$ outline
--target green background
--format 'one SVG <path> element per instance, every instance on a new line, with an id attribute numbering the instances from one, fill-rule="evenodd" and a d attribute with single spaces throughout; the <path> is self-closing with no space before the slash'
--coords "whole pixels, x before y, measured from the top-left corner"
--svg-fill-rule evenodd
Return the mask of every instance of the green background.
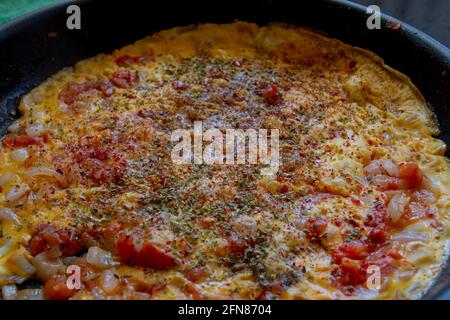
<path id="1" fill-rule="evenodd" d="M 63 0 L 0 0 L 0 25 L 28 12 L 35 10 L 50 4 L 62 1 Z"/>

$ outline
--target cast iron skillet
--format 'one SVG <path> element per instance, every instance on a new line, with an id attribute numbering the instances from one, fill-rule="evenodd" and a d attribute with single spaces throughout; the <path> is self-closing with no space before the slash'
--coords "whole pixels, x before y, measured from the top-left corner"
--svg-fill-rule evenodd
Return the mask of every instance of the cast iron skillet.
<path id="1" fill-rule="evenodd" d="M 422 32 L 391 17 L 382 15 L 382 30 L 368 30 L 366 26 L 367 15 L 364 7 L 345 1 L 322 0 L 306 1 L 278 0 L 248 1 L 241 0 L 199 1 L 174 0 L 168 1 L 146 1 L 130 0 L 117 2 L 81 0 L 64 2 L 22 17 L 0 28 L 0 135 L 4 134 L 6 126 L 18 115 L 16 109 L 20 97 L 65 66 L 70 66 L 82 59 L 129 44 L 153 32 L 172 27 L 202 22 L 229 23 L 236 19 L 263 24 L 273 21 L 287 22 L 315 29 L 350 44 L 371 50 L 383 57 L 387 64 L 409 76 L 422 92 L 437 116 L 442 133 L 439 137 L 450 146 L 450 50 Z M 446 289 L 450 289 L 450 262 L 424 298 L 437 299 Z M 66 25 L 66 8 L 71 2 L 81 7 L 81 30 L 67 30 Z M 391 27 L 400 23 L 401 29 Z"/>

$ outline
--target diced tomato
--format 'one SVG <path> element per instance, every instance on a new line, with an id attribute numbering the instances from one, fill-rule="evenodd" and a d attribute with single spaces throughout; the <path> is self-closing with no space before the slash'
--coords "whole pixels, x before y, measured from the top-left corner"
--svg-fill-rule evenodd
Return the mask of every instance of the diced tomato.
<path id="1" fill-rule="evenodd" d="M 54 251 L 59 251 L 62 256 L 72 256 L 80 252 L 83 248 L 81 240 L 77 234 L 72 230 L 68 228 L 60 227 L 56 227 L 48 225 L 42 225 L 38 230 L 38 231 L 30 241 L 30 247 L 32 255 L 36 255 L 42 252 L 51 250 Z"/>
<path id="2" fill-rule="evenodd" d="M 189 86 L 186 82 L 182 81 L 173 81 L 172 83 L 172 87 L 176 90 L 180 91 L 185 90 L 189 88 Z"/>
<path id="3" fill-rule="evenodd" d="M 156 270 L 164 270 L 172 268 L 179 264 L 178 260 L 169 254 L 163 251 L 151 242 L 144 241 L 140 250 L 138 250 L 131 236 L 122 235 L 117 242 L 117 251 L 120 258 L 123 263 L 152 268 Z"/>
<path id="4" fill-rule="evenodd" d="M 116 86 L 120 88 L 129 88 L 137 79 L 137 72 L 133 71 L 125 70 L 118 70 L 112 74 L 112 76 L 110 79 L 112 83 Z"/>
<path id="5" fill-rule="evenodd" d="M 125 176 L 128 165 L 128 163 L 123 152 L 119 151 L 107 146 L 103 143 L 92 137 L 88 137 L 81 140 L 74 151 L 73 159 L 78 165 L 82 176 L 91 178 L 96 183 L 103 183 L 109 180 L 115 181 L 119 181 Z"/>
<path id="6" fill-rule="evenodd" d="M 33 137 L 26 135 L 18 135 L 16 136 L 8 136 L 3 139 L 3 146 L 6 147 L 25 147 L 31 145 L 37 145 L 43 143 L 43 138 L 39 137 Z"/>
<path id="7" fill-rule="evenodd" d="M 420 169 L 416 163 L 409 162 L 396 165 L 389 161 L 386 160 L 381 162 L 376 160 L 364 169 L 366 174 L 370 176 L 373 183 L 378 186 L 383 190 L 404 190 L 416 188 L 421 185 L 423 175 Z M 384 167 L 380 164 L 385 164 L 389 164 L 390 171 L 384 169 L 385 174 L 382 173 Z"/>
<path id="8" fill-rule="evenodd" d="M 112 95 L 114 90 L 110 82 L 106 80 L 100 81 L 89 81 L 82 83 L 69 83 L 63 88 L 59 94 L 58 99 L 69 105 L 73 104 L 78 98 L 82 93 L 92 90 L 100 91 L 104 97 L 108 97 Z"/>
<path id="9" fill-rule="evenodd" d="M 398 164 L 399 172 L 399 173 L 397 177 L 403 179 L 410 179 L 416 177 L 418 174 L 419 168 L 417 164 L 415 163 L 410 163 L 412 162 L 408 163 L 403 163 L 399 165 Z"/>
<path id="10" fill-rule="evenodd" d="M 73 296 L 76 292 L 76 290 L 74 289 L 69 289 L 66 283 L 67 280 L 65 276 L 59 276 L 61 277 L 51 279 L 47 281 L 44 287 L 44 295 L 47 299 L 52 300 L 67 300 Z"/>
<path id="11" fill-rule="evenodd" d="M 377 201 L 372 209 L 371 213 L 367 218 L 365 222 L 365 226 L 372 227 L 380 227 L 384 226 L 386 220 L 387 214 L 387 212 L 386 203 L 384 199 L 380 199 L 382 200 Z"/>
<path id="12" fill-rule="evenodd" d="M 384 229 L 380 228 L 373 228 L 369 233 L 368 237 L 371 242 L 375 244 L 380 244 L 384 243 L 388 239 L 389 235 Z"/>
<path id="13" fill-rule="evenodd" d="M 116 236 L 123 227 L 118 225 L 112 225 L 99 229 L 94 229 L 89 231 L 89 234 L 99 241 L 102 245 L 101 247 L 109 251 L 113 251 L 115 247 L 115 238 Z"/>
<path id="14" fill-rule="evenodd" d="M 366 269 L 371 266 L 376 266 L 380 267 L 382 277 L 386 277 L 392 274 L 396 267 L 396 261 L 397 261 L 403 258 L 397 250 L 391 249 L 381 248 L 381 249 L 373 253 L 368 257 L 364 263 Z"/>
<path id="15" fill-rule="evenodd" d="M 281 183 L 279 189 L 279 193 L 284 194 L 285 194 L 289 191 L 289 187 L 287 183 Z"/>
<path id="16" fill-rule="evenodd" d="M 269 105 L 275 105 L 280 103 L 281 101 L 281 96 L 280 94 L 277 86 L 273 84 L 263 93 L 263 95 L 266 101 Z"/>
<path id="17" fill-rule="evenodd" d="M 338 269 L 334 273 L 334 275 L 339 284 L 343 286 L 352 286 L 361 285 L 366 282 L 367 275 L 366 270 L 360 261 L 351 260 L 351 259 L 344 258 L 341 264 Z"/>
<path id="18" fill-rule="evenodd" d="M 114 89 L 110 81 L 106 80 L 101 80 L 103 81 L 97 81 L 96 88 L 100 91 L 104 97 L 109 97 L 114 93 Z"/>
<path id="19" fill-rule="evenodd" d="M 327 220 L 319 218 L 312 218 L 307 221 L 306 226 L 307 230 L 311 236 L 318 238 L 319 237 L 324 233 L 327 228 L 328 223 Z"/>
<path id="20" fill-rule="evenodd" d="M 122 66 L 131 65 L 131 64 L 135 63 L 135 58 L 128 55 L 123 55 L 115 60 L 115 61 L 118 66 Z"/>
<path id="21" fill-rule="evenodd" d="M 369 249 L 368 245 L 361 241 L 352 241 L 343 244 L 334 250 L 332 254 L 335 263 L 340 264 L 344 258 L 348 258 L 354 260 L 362 260 L 369 255 Z"/>
<path id="22" fill-rule="evenodd" d="M 57 234 L 58 234 L 60 240 L 60 244 L 63 256 L 73 256 L 79 253 L 83 248 L 81 241 L 77 234 L 71 230 L 66 228 L 65 228 L 58 230 Z"/>
<path id="23" fill-rule="evenodd" d="M 44 237 L 39 234 L 37 234 L 31 239 L 30 244 L 31 255 L 36 255 L 46 250 L 46 242 L 44 238 Z"/>
<path id="24" fill-rule="evenodd" d="M 207 277 L 208 273 L 206 267 L 198 266 L 187 270 L 187 272 L 185 274 L 187 279 L 188 279 L 193 282 L 197 282 Z"/>
<path id="25" fill-rule="evenodd" d="M 145 119 L 146 118 L 151 118 L 155 115 L 154 114 L 153 110 L 139 110 L 137 113 L 138 116 Z"/>
<path id="26" fill-rule="evenodd" d="M 214 224 L 216 220 L 214 218 L 210 217 L 202 217 L 198 219 L 198 224 L 204 228 L 208 228 L 214 225 Z"/>
<path id="27" fill-rule="evenodd" d="M 223 245 L 216 248 L 216 253 L 220 256 L 235 255 L 239 255 L 243 253 L 248 247 L 252 245 L 251 241 L 244 239 L 240 237 L 235 234 L 231 234 L 227 239 L 227 243 Z"/>
<path id="28" fill-rule="evenodd" d="M 399 173 L 398 178 L 403 179 L 405 179 L 409 181 L 409 188 L 415 188 L 419 186 L 421 184 L 423 176 L 421 171 L 417 164 L 409 162 L 410 163 L 405 163 L 401 164 L 398 166 L 399 170 Z"/>
<path id="29" fill-rule="evenodd" d="M 120 258 L 123 263 L 128 264 L 133 263 L 134 258 L 137 253 L 135 246 L 131 237 L 124 235 L 122 235 L 117 242 L 117 251 Z"/>
<path id="30" fill-rule="evenodd" d="M 129 66 L 133 64 L 144 63 L 152 60 L 152 56 L 151 55 L 135 56 L 123 55 L 116 59 L 115 61 L 118 66 Z"/>
<path id="31" fill-rule="evenodd" d="M 229 249 L 232 254 L 240 254 L 249 246 L 247 242 L 244 240 L 235 235 L 232 235 L 229 239 Z"/>
<path id="32" fill-rule="evenodd" d="M 155 284 L 151 287 L 151 291 L 150 291 L 152 295 L 160 291 L 162 291 L 166 289 L 167 287 L 167 285 L 161 282 L 159 282 Z"/>
<path id="33" fill-rule="evenodd" d="M 135 260 L 135 264 L 142 266 L 150 267 L 157 270 L 163 270 L 171 268 L 177 266 L 178 264 L 177 260 L 169 254 L 164 252 L 153 244 L 149 242 L 144 242 L 142 248 L 137 254 Z"/>
<path id="34" fill-rule="evenodd" d="M 191 283 L 187 283 L 184 287 L 184 289 L 187 293 L 191 294 L 191 299 L 194 300 L 201 300 L 205 299 L 205 298 L 203 294 L 199 289 L 199 288 Z"/>
<path id="35" fill-rule="evenodd" d="M 403 258 L 403 257 L 398 250 L 391 248 L 385 251 L 385 256 L 387 256 L 391 257 L 396 260 L 404 259 Z"/>

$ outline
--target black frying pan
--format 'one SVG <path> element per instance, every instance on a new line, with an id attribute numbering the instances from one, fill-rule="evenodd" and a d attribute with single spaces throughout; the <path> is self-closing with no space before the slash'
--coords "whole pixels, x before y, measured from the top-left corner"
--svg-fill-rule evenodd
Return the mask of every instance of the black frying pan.
<path id="1" fill-rule="evenodd" d="M 231 22 L 236 19 L 264 24 L 270 21 L 280 21 L 310 27 L 350 44 L 371 50 L 383 57 L 387 64 L 409 76 L 422 92 L 437 116 L 442 133 L 439 137 L 450 146 L 450 50 L 420 31 L 391 17 L 383 16 L 382 30 L 369 30 L 366 26 L 367 15 L 364 7 L 346 1 L 319 0 L 299 1 L 285 0 L 273 1 L 269 0 L 257 1 L 232 0 L 222 1 L 144 1 L 130 0 L 117 2 L 80 0 L 65 2 L 33 13 L 16 20 L 0 28 L 0 136 L 4 133 L 6 127 L 17 115 L 13 116 L 20 97 L 65 66 L 69 66 L 84 58 L 114 49 L 133 42 L 153 32 L 172 27 L 201 22 Z M 424 298 L 431 299 L 439 297 L 446 289 L 450 289 L 450 262 Z M 67 30 L 66 25 L 66 9 L 69 3 L 78 4 L 81 8 L 82 30 Z M 401 24 L 401 29 L 391 28 L 397 23 Z"/>

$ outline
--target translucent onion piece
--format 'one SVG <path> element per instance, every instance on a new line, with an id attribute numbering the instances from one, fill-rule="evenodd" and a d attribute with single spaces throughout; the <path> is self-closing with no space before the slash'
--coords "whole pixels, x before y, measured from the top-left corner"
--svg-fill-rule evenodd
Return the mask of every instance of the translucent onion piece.
<path id="1" fill-rule="evenodd" d="M 0 211 L 0 219 L 3 220 L 12 221 L 18 223 L 19 221 L 19 219 L 15 213 L 9 208 L 1 208 Z"/>
<path id="2" fill-rule="evenodd" d="M 119 277 L 115 274 L 113 270 L 109 269 L 104 271 L 103 271 L 100 277 L 100 283 L 103 290 L 108 294 L 113 294 L 116 292 L 120 285 L 120 281 Z"/>
<path id="3" fill-rule="evenodd" d="M 402 193 L 399 193 L 394 196 L 389 203 L 387 209 L 387 211 L 388 215 L 393 223 L 397 222 L 400 220 L 404 213 L 406 205 L 409 203 L 410 199 L 409 197 Z"/>
<path id="4" fill-rule="evenodd" d="M 382 173 L 380 162 L 378 160 L 374 160 L 367 166 L 363 169 L 364 173 L 369 176 L 377 175 Z"/>
<path id="5" fill-rule="evenodd" d="M 9 252 L 13 244 L 13 242 L 12 238 L 8 237 L 1 239 L 0 242 L 0 258 L 4 255 Z"/>
<path id="6" fill-rule="evenodd" d="M 2 293 L 2 298 L 5 300 L 16 300 L 17 298 L 17 287 L 14 285 L 7 285 L 3 286 L 1 291 Z"/>
<path id="7" fill-rule="evenodd" d="M 108 268 L 112 266 L 117 265 L 117 262 L 113 261 L 113 259 L 111 253 L 102 249 L 98 247 L 91 247 L 88 251 L 86 258 L 87 262 L 90 264 L 100 268 Z"/>
<path id="8" fill-rule="evenodd" d="M 44 300 L 43 290 L 41 289 L 23 289 L 18 292 L 17 297 L 18 300 Z"/>
<path id="9" fill-rule="evenodd" d="M 28 193 L 30 189 L 28 185 L 26 184 L 18 184 L 20 185 L 13 186 L 8 192 L 6 196 L 6 201 L 9 203 L 13 203 L 20 199 Z"/>
<path id="10" fill-rule="evenodd" d="M 18 121 L 16 121 L 10 125 L 7 130 L 9 131 L 7 132 L 14 133 L 18 133 L 20 131 L 21 127 L 20 122 Z"/>
<path id="11" fill-rule="evenodd" d="M 15 175 L 10 172 L 3 173 L 5 174 L 0 175 L 0 187 L 4 187 L 14 176 Z"/>
<path id="12" fill-rule="evenodd" d="M 26 251 L 24 250 L 22 251 L 17 251 L 12 255 L 8 261 L 8 262 L 13 264 L 15 268 L 15 271 L 22 275 L 27 276 L 31 276 L 36 270 L 32 264 L 31 264 L 26 255 L 27 255 Z"/>
<path id="13" fill-rule="evenodd" d="M 38 123 L 34 123 L 27 127 L 25 131 L 27 135 L 34 137 L 40 136 L 45 130 L 45 128 L 42 124 Z"/>
<path id="14" fill-rule="evenodd" d="M 33 264 L 36 269 L 36 276 L 40 279 L 45 281 L 49 279 L 54 275 L 59 274 L 63 274 L 65 270 L 65 266 L 60 259 L 52 259 L 44 252 L 37 255 L 33 260 Z"/>
<path id="15" fill-rule="evenodd" d="M 431 179 L 426 176 L 424 176 L 422 182 L 422 188 L 426 190 L 431 192 L 436 195 L 440 195 L 441 193 L 441 191 L 438 185 L 431 180 Z"/>
<path id="16" fill-rule="evenodd" d="M 397 177 L 399 174 L 399 170 L 395 163 L 391 160 L 381 160 L 381 164 L 383 168 L 388 174 L 389 176 L 393 177 Z"/>
<path id="17" fill-rule="evenodd" d="M 29 157 L 28 150 L 25 148 L 20 148 L 22 149 L 18 149 L 11 152 L 11 158 L 15 161 L 20 161 L 20 162 L 24 161 Z"/>
<path id="18" fill-rule="evenodd" d="M 53 177 L 59 183 L 62 185 L 66 185 L 66 181 L 64 177 L 53 169 L 46 167 L 32 167 L 27 171 L 26 175 L 30 177 L 37 176 L 46 176 Z"/>
<path id="19" fill-rule="evenodd" d="M 428 234 L 413 232 L 403 231 L 405 232 L 398 233 L 392 237 L 392 240 L 400 242 L 404 242 L 421 241 L 428 241 L 430 238 Z"/>

